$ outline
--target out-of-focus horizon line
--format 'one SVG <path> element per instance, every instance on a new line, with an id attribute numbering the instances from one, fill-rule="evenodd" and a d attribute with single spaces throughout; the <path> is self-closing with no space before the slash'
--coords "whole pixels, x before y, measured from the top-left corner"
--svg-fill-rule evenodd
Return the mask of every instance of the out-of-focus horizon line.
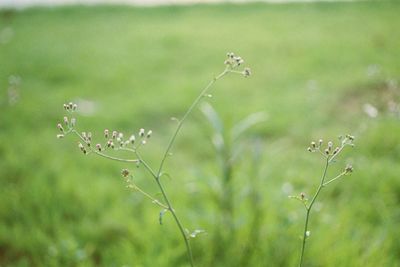
<path id="1" fill-rule="evenodd" d="M 52 6 L 75 5 L 120 5 L 143 6 L 150 6 L 182 5 L 203 4 L 233 3 L 235 4 L 257 3 L 270 3 L 274 4 L 293 3 L 323 2 L 350 2 L 361 1 L 359 0 L 0 0 L 0 8 L 22 8 L 38 6 Z"/>

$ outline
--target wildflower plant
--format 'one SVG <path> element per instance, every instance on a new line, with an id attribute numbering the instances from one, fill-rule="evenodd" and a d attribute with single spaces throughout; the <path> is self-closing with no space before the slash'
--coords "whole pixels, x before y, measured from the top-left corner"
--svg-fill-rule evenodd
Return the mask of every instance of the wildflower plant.
<path id="1" fill-rule="evenodd" d="M 142 194 L 153 203 L 161 208 L 159 215 L 159 221 L 162 225 L 162 219 L 165 214 L 170 213 L 179 229 L 186 247 L 189 262 L 191 266 L 194 266 L 193 258 L 190 243 L 190 239 L 203 232 L 203 230 L 188 231 L 183 225 L 169 198 L 161 178 L 165 174 L 164 167 L 167 159 L 178 135 L 185 121 L 203 98 L 212 96 L 208 93 L 216 81 L 231 73 L 235 74 L 239 74 L 245 77 L 251 76 L 251 72 L 249 68 L 242 68 L 244 61 L 240 56 L 237 56 L 233 53 L 227 53 L 227 58 L 224 63 L 226 68 L 211 80 L 192 103 L 182 117 L 178 122 L 177 126 L 170 139 L 162 155 L 161 160 L 157 168 L 152 167 L 141 155 L 140 151 L 146 144 L 152 135 L 152 130 L 146 131 L 142 128 L 135 134 L 131 134 L 127 139 L 123 133 L 114 130 L 112 131 L 105 129 L 103 133 L 104 139 L 104 143 L 93 143 L 93 136 L 91 132 L 80 132 L 76 126 L 76 119 L 73 115 L 78 108 L 76 104 L 72 103 L 64 104 L 64 109 L 70 115 L 64 117 L 63 122 L 56 125 L 60 132 L 56 138 L 63 138 L 68 135 L 75 135 L 78 139 L 78 147 L 84 155 L 88 155 L 93 154 L 111 160 L 122 162 L 140 167 L 141 165 L 150 174 L 157 186 L 162 196 L 162 200 L 156 199 L 150 194 L 141 189 L 134 181 L 133 173 L 127 168 L 122 170 L 121 173 L 127 183 L 127 187 Z M 127 151 L 132 153 L 132 158 L 124 158 L 111 155 L 108 151 Z"/>
<path id="2" fill-rule="evenodd" d="M 288 196 L 301 202 L 305 209 L 305 220 L 304 229 L 302 237 L 301 249 L 299 263 L 299 267 L 303 265 L 306 242 L 311 234 L 308 226 L 310 218 L 311 211 L 318 197 L 323 189 L 332 183 L 338 180 L 344 176 L 351 174 L 353 171 L 353 167 L 350 165 L 346 165 L 343 170 L 339 174 L 332 178 L 327 178 L 328 170 L 330 165 L 335 162 L 335 160 L 339 154 L 343 151 L 345 147 L 353 147 L 354 136 L 350 135 L 346 135 L 345 137 L 339 136 L 340 145 L 334 148 L 333 141 L 328 141 L 326 148 L 323 148 L 323 141 L 321 138 L 316 144 L 313 140 L 307 150 L 312 153 L 315 152 L 319 154 L 323 157 L 324 161 L 324 166 L 323 173 L 320 179 L 320 182 L 315 193 L 311 198 L 307 198 L 306 194 L 302 192 L 297 196 Z"/>

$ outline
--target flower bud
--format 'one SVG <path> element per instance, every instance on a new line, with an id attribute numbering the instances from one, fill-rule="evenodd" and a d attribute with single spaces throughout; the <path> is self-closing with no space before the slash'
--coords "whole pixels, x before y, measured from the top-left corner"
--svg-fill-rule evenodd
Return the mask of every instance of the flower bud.
<path id="1" fill-rule="evenodd" d="M 131 135 L 129 139 L 130 143 L 133 145 L 135 142 L 135 135 Z"/>
<path id="2" fill-rule="evenodd" d="M 96 148 L 100 153 L 102 149 L 101 144 L 96 144 Z"/>
<path id="3" fill-rule="evenodd" d="M 58 122 L 57 127 L 61 132 L 64 132 L 64 130 L 61 124 L 59 123 Z"/>
<path id="4" fill-rule="evenodd" d="M 150 138 L 152 134 L 152 130 L 149 130 L 147 133 L 146 137 L 149 138 Z"/>
<path id="5" fill-rule="evenodd" d="M 351 166 L 350 164 L 346 166 L 345 169 L 345 174 L 348 174 L 353 172 L 353 169 L 352 164 Z"/>
<path id="6" fill-rule="evenodd" d="M 104 137 L 107 139 L 109 136 L 109 131 L 110 130 L 106 129 L 104 131 Z"/>
<path id="7" fill-rule="evenodd" d="M 71 118 L 71 122 L 70 123 L 71 127 L 74 127 L 76 123 L 76 119 L 75 118 Z"/>
<path id="8" fill-rule="evenodd" d="M 338 153 L 340 149 L 339 147 L 336 147 L 334 151 L 333 152 L 334 155 Z"/>
<path id="9" fill-rule="evenodd" d="M 64 116 L 63 120 L 65 125 L 68 126 L 69 124 L 68 117 Z"/>
<path id="10" fill-rule="evenodd" d="M 145 131 L 142 127 L 139 131 L 139 135 L 140 137 L 144 137 Z"/>
<path id="11" fill-rule="evenodd" d="M 114 148 L 114 144 L 112 140 L 110 140 L 112 139 L 108 140 L 107 145 L 108 148 L 111 148 L 109 147 Z"/>
<path id="12" fill-rule="evenodd" d="M 85 148 L 82 143 L 79 142 L 78 145 L 79 148 L 85 155 L 87 152 Z"/>
<path id="13" fill-rule="evenodd" d="M 113 131 L 112 134 L 112 138 L 115 139 L 116 139 L 118 133 L 116 132 L 118 131 Z"/>
<path id="14" fill-rule="evenodd" d="M 251 75 L 251 71 L 250 68 L 244 68 L 243 73 L 244 77 L 249 77 Z"/>
<path id="15" fill-rule="evenodd" d="M 333 144 L 330 140 L 328 143 L 328 150 L 331 151 L 333 146 Z"/>
<path id="16" fill-rule="evenodd" d="M 57 134 L 57 138 L 59 139 L 64 138 L 64 134 Z"/>
<path id="17" fill-rule="evenodd" d="M 87 138 L 90 142 L 92 139 L 92 134 L 93 133 L 89 132 L 87 134 Z"/>
<path id="18" fill-rule="evenodd" d="M 130 173 L 129 170 L 125 169 L 124 168 L 121 172 L 122 176 L 126 178 L 127 177 L 128 177 Z"/>

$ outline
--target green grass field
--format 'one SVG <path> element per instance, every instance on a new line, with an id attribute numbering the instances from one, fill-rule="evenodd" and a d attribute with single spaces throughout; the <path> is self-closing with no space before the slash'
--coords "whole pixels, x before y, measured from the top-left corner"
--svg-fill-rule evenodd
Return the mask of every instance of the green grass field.
<path id="1" fill-rule="evenodd" d="M 188 266 L 184 245 L 171 215 L 165 214 L 163 226 L 158 223 L 159 209 L 141 195 L 127 190 L 119 171 L 129 166 L 80 153 L 75 138 L 56 139 L 56 125 L 64 115 L 62 104 L 73 100 L 94 105 L 78 117 L 78 129 L 97 133 L 96 140 L 102 140 L 103 128 L 116 129 L 128 134 L 141 128 L 152 129 L 154 134 L 143 153 L 152 166 L 158 163 L 175 126 L 170 117 L 180 117 L 207 82 L 223 70 L 226 52 L 232 51 L 242 56 L 254 74 L 249 79 L 233 74 L 217 82 L 208 101 L 222 118 L 227 130 L 250 113 L 264 111 L 268 119 L 252 129 L 233 171 L 234 216 L 227 222 L 219 201 L 224 191 L 218 160 L 211 142 L 212 130 L 203 115 L 196 109 L 180 134 L 165 168 L 169 175 L 163 181 L 178 214 L 187 228 L 208 231 L 192 240 L 196 266 L 297 266 L 305 213 L 301 204 L 287 197 L 302 192 L 311 195 L 316 189 L 324 165 L 321 158 L 306 151 L 311 140 L 336 140 L 337 135 L 350 133 L 356 136 L 356 147 L 345 152 L 331 171 L 332 176 L 347 163 L 352 163 L 356 171 L 324 191 L 312 214 L 305 266 L 393 266 L 400 266 L 400 37 L 399 2 L 373 2 L 343 3 L 222 5 L 146 8 L 101 6 L 93 7 L 32 8 L 20 11 L 0 9 L 0 266 Z M 137 183 L 156 197 L 160 197 L 155 184 L 142 168 L 131 167 Z M 253 153 L 254 139 L 261 152 L 258 167 L 254 167 Z M 370 118 L 364 110 L 368 105 L 376 108 L 379 115 Z M 10 76 L 21 78 L 17 85 L 9 85 Z"/>

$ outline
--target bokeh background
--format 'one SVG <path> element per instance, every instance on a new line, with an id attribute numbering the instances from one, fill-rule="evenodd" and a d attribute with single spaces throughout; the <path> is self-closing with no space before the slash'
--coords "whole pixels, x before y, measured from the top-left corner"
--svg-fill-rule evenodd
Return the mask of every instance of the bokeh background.
<path id="1" fill-rule="evenodd" d="M 259 3 L 153 7 L 99 6 L 32 7 L 20 10 L 2 8 L 0 12 L 0 266 L 188 266 L 184 244 L 171 216 L 167 213 L 159 225 L 160 209 L 138 193 L 128 190 L 120 173 L 123 168 L 131 168 L 136 183 L 156 197 L 160 197 L 154 182 L 143 169 L 80 153 L 76 138 L 56 139 L 57 125 L 65 114 L 62 105 L 68 101 L 78 102 L 77 126 L 80 131 L 93 131 L 95 142 L 103 141 L 103 128 L 121 131 L 128 135 L 142 128 L 153 130 L 153 136 L 141 152 L 152 166 L 157 165 L 176 124 L 170 117 L 180 117 L 207 82 L 223 70 L 226 53 L 231 51 L 243 57 L 254 74 L 248 79 L 232 74 L 217 82 L 211 93 L 214 97 L 206 99 L 223 123 L 222 135 L 225 139 L 225 154 L 217 151 L 211 143 L 217 132 L 198 108 L 188 119 L 168 159 L 163 183 L 179 216 L 188 230 L 203 229 L 207 232 L 192 240 L 196 266 L 297 266 L 304 220 L 304 207 L 287 196 L 315 192 L 324 165 L 321 157 L 306 150 L 311 140 L 337 140 L 338 135 L 350 133 L 356 136 L 356 147 L 345 151 L 327 175 L 333 177 L 348 163 L 353 164 L 355 172 L 324 190 L 312 214 L 305 266 L 400 266 L 400 80 L 400 6 L 397 1 L 265 4 Z M 231 142 L 230 133 L 238 122 L 254 112 L 264 112 L 266 119 L 250 127 L 239 141 Z M 232 151 L 239 151 L 233 164 L 228 165 L 226 160 Z M 227 165 L 230 169 L 229 178 L 223 170 Z"/>

